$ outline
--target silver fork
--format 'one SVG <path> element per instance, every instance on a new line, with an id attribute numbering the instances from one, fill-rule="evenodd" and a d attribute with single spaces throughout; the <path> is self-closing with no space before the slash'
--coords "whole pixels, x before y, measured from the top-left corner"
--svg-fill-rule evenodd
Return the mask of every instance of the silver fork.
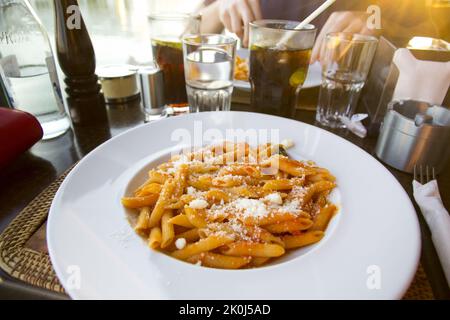
<path id="1" fill-rule="evenodd" d="M 414 180 L 415 180 L 421 183 L 422 185 L 428 183 L 428 182 L 436 179 L 435 170 L 435 168 L 431 166 L 425 165 L 425 168 L 423 168 L 423 165 L 416 165 L 418 164 L 414 165 Z"/>

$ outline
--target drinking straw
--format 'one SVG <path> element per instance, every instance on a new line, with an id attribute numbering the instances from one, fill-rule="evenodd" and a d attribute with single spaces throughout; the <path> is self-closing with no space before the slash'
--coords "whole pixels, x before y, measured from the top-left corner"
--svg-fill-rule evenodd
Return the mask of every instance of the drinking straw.
<path id="1" fill-rule="evenodd" d="M 293 30 L 300 30 L 302 29 L 313 20 L 316 18 L 337 0 L 327 0 L 307 17 L 294 28 Z M 287 32 L 277 44 L 278 45 L 275 46 L 279 48 L 284 46 L 295 33 L 296 32 Z"/>

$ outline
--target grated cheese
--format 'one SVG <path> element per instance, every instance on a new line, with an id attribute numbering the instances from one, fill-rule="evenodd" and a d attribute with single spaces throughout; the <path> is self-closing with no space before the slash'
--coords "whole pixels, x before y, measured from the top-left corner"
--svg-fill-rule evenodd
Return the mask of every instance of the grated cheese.
<path id="1" fill-rule="evenodd" d="M 248 217 L 252 217 L 261 218 L 267 215 L 268 215 L 269 211 L 268 211 L 266 206 L 261 200 L 251 199 L 247 199 L 243 198 L 245 199 L 238 199 L 234 201 L 234 206 L 239 210 L 243 210 L 243 215 Z"/>
<path id="2" fill-rule="evenodd" d="M 176 248 L 180 250 L 186 247 L 187 242 L 185 238 L 180 238 L 176 240 L 175 243 Z"/>
<path id="3" fill-rule="evenodd" d="M 195 195 L 197 191 L 194 187 L 190 186 L 187 188 L 187 194 L 190 195 Z"/>
<path id="4" fill-rule="evenodd" d="M 187 189 L 187 194 L 193 196 L 198 199 L 203 199 L 204 194 L 205 193 L 191 186 L 190 185 Z"/>
<path id="5" fill-rule="evenodd" d="M 202 199 L 194 199 L 196 200 L 192 200 L 189 204 L 189 208 L 190 207 L 194 209 L 204 209 L 208 207 L 208 202 L 206 200 Z"/>
<path id="6" fill-rule="evenodd" d="M 294 145 L 294 143 L 292 139 L 284 139 L 281 143 L 282 146 L 286 149 L 292 148 Z"/>
<path id="7" fill-rule="evenodd" d="M 185 154 L 181 154 L 179 159 L 176 160 L 172 162 L 173 167 L 168 169 L 167 170 L 168 173 L 173 174 L 178 170 L 181 165 L 190 163 L 191 162 L 187 155 Z"/>
<path id="8" fill-rule="evenodd" d="M 264 199 L 269 202 L 273 204 L 277 204 L 280 205 L 284 202 L 283 201 L 280 194 L 278 193 L 273 193 L 268 195 L 264 198 Z"/>
<path id="9" fill-rule="evenodd" d="M 280 211 L 284 212 L 293 213 L 297 213 L 300 209 L 300 202 L 296 199 L 285 203 L 281 208 L 280 206 Z"/>
<path id="10" fill-rule="evenodd" d="M 232 230 L 236 233 L 239 239 L 243 240 L 248 241 L 252 240 L 251 236 L 248 235 L 248 230 L 236 219 L 232 219 L 227 223 Z"/>

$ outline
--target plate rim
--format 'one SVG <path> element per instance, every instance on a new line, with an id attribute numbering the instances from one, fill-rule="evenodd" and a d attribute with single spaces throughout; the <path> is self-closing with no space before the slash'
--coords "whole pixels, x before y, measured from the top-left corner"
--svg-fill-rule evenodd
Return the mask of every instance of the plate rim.
<path id="1" fill-rule="evenodd" d="M 401 299 L 407 291 L 413 280 L 420 262 L 420 258 L 422 245 L 422 240 L 420 230 L 420 226 L 416 211 L 411 199 L 405 189 L 396 178 L 381 161 L 359 146 L 340 136 L 324 129 L 295 119 L 285 118 L 280 116 L 270 115 L 259 113 L 244 111 L 219 111 L 219 113 L 233 113 L 255 115 L 271 118 L 278 118 L 282 120 L 291 122 L 296 125 L 300 124 L 313 129 L 331 137 L 336 138 L 342 142 L 354 148 L 359 149 L 365 157 L 374 160 L 374 163 L 386 173 L 387 173 L 408 200 L 408 205 L 414 214 L 414 226 L 417 236 L 417 246 L 415 249 L 414 266 L 411 266 L 411 270 L 404 287 L 398 289 L 398 295 L 393 299 Z M 80 169 L 84 164 L 90 158 L 117 139 L 134 131 L 146 126 L 151 126 L 155 123 L 142 123 L 126 130 L 114 136 L 110 139 L 102 143 L 92 150 L 79 161 L 68 174 L 58 189 L 52 201 L 47 220 L 46 237 L 49 255 L 52 265 L 59 280 L 66 291 L 72 299 L 80 299 L 76 291 L 68 287 L 64 277 L 62 275 L 64 274 L 59 265 L 55 263 L 56 259 L 55 252 L 51 241 L 54 216 L 57 215 L 55 207 L 60 200 L 63 191 L 70 182 L 72 178 Z M 212 111 L 208 112 L 196 113 L 162 119 L 157 122 L 163 121 L 170 122 L 172 118 L 178 118 L 180 117 L 189 118 L 201 117 L 202 114 L 217 114 L 217 111 Z"/>

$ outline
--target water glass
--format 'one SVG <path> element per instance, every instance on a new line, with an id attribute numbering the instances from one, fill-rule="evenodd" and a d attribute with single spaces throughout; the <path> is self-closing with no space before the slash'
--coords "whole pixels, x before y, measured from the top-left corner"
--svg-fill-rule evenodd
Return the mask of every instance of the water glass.
<path id="1" fill-rule="evenodd" d="M 361 91 L 364 85 L 376 50 L 378 41 L 375 37 L 364 35 L 348 33 L 331 33 L 326 36 L 325 43 L 325 49 L 321 55 L 322 71 L 322 83 L 320 91 L 317 109 L 316 120 L 322 125 L 333 128 L 344 128 L 345 126 L 340 119 L 344 117 L 350 118 L 354 113 L 359 97 Z"/>
<path id="2" fill-rule="evenodd" d="M 310 62 L 311 53 L 314 43 L 317 29 L 312 25 L 306 25 L 302 30 L 293 30 L 300 22 L 281 20 L 258 20 L 250 24 L 250 81 L 252 89 L 251 94 L 251 106 L 254 111 L 288 117 L 292 117 L 297 104 L 298 94 L 306 79 Z"/>
<path id="3" fill-rule="evenodd" d="M 204 34 L 202 35 L 188 35 L 183 38 L 183 45 L 184 63 L 186 82 L 186 88 L 191 112 L 216 111 L 229 111 L 231 106 L 231 100 L 233 89 L 233 78 L 237 39 L 228 36 L 213 34 Z"/>

